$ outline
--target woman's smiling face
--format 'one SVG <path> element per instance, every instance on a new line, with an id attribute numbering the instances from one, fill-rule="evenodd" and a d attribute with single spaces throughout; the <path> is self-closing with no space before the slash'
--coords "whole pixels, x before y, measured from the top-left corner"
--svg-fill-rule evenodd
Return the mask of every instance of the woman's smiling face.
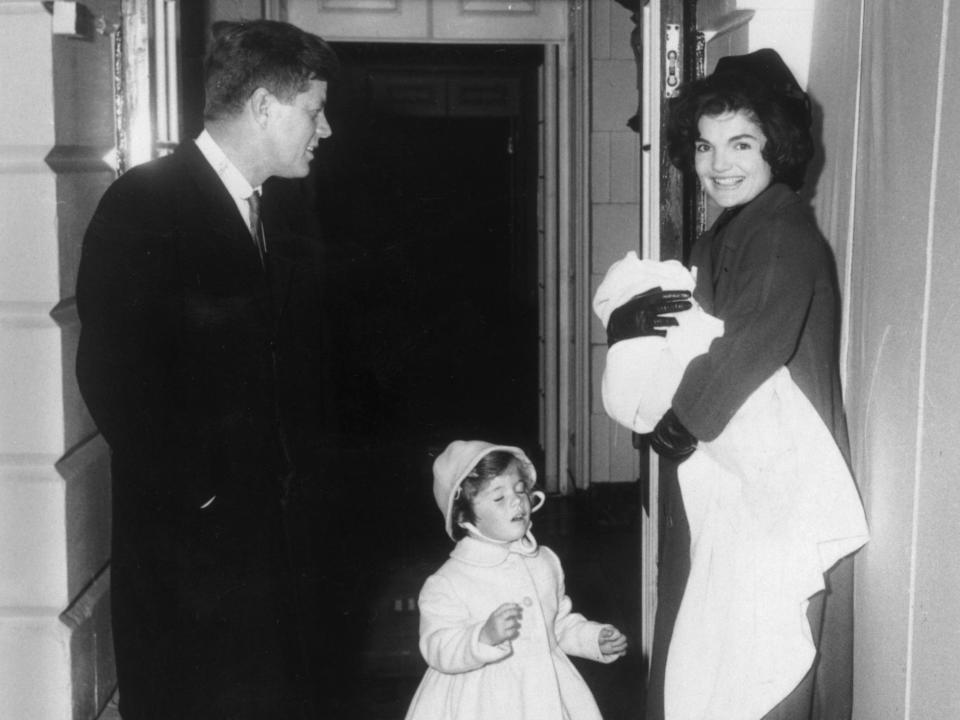
<path id="1" fill-rule="evenodd" d="M 767 140 L 760 127 L 745 110 L 730 111 L 717 115 L 705 115 L 700 118 L 698 125 L 699 136 L 695 144 L 695 169 L 702 185 L 709 197 L 721 207 L 728 208 L 745 204 L 753 199 L 769 186 L 772 180 L 772 169 L 761 154 Z"/>
<path id="2" fill-rule="evenodd" d="M 516 463 L 511 463 L 504 473 L 492 479 L 477 495 L 473 500 L 473 507 L 476 527 L 483 535 L 492 540 L 504 542 L 511 542 L 523 538 L 530 526 L 531 505 L 525 482 L 521 476 Z"/>

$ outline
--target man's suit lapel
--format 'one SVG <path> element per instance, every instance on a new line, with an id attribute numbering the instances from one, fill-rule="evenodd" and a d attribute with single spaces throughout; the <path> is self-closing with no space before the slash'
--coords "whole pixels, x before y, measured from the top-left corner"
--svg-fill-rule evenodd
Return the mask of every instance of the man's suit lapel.
<path id="1" fill-rule="evenodd" d="M 273 178 L 263 184 L 263 218 L 266 234 L 269 274 L 275 314 L 278 319 L 286 311 L 294 284 L 303 280 L 310 281 L 303 277 L 300 269 L 303 263 L 302 228 L 290 228 L 292 210 L 284 203 L 291 197 L 290 181 Z"/>
<path id="2" fill-rule="evenodd" d="M 271 287 L 272 308 L 277 321 L 285 310 L 295 266 L 291 261 L 278 252 L 269 254 L 268 265 L 269 269 L 268 273 Z"/>
<path id="3" fill-rule="evenodd" d="M 233 200 L 215 171 L 191 140 L 182 144 L 177 150 L 177 155 L 183 163 L 187 179 L 182 188 L 181 201 L 185 211 L 184 215 L 205 237 L 214 238 L 218 243 L 218 251 L 227 253 L 236 260 L 240 260 L 252 269 L 260 267 L 259 255 L 248 229 Z"/>
<path id="4" fill-rule="evenodd" d="M 251 274 L 252 290 L 264 314 L 275 322 L 282 307 L 291 271 L 289 264 L 278 258 L 269 258 L 266 271 L 261 263 L 259 254 L 248 229 L 232 198 L 215 171 L 193 142 L 186 142 L 178 148 L 177 153 L 184 166 L 186 179 L 181 190 L 181 201 L 186 221 L 193 225 L 192 236 L 214 244 L 216 253 L 227 267 L 239 264 Z M 266 231 L 268 248 L 272 231 L 267 226 Z"/>

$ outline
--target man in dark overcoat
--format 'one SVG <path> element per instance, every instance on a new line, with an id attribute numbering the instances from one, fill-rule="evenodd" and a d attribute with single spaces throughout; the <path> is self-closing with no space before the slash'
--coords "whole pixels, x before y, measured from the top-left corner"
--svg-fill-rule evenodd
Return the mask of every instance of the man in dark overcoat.
<path id="1" fill-rule="evenodd" d="M 126 171 L 105 193 L 85 235 L 76 295 L 82 326 L 77 363 L 79 388 L 111 450 L 114 506 L 111 596 L 121 715 L 126 720 L 293 719 L 312 716 L 291 565 L 290 516 L 304 483 L 313 481 L 323 429 L 322 368 L 326 365 L 321 328 L 316 238 L 304 232 L 306 208 L 295 201 L 294 185 L 307 174 L 318 141 L 332 134 L 324 113 L 328 80 L 337 73 L 337 58 L 324 40 L 283 22 L 216 23 L 205 68 L 205 130 L 172 154 Z"/>

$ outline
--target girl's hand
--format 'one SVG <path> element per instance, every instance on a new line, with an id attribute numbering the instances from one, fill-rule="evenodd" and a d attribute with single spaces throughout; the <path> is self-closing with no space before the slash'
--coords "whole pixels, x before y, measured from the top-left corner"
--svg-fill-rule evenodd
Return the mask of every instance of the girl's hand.
<path id="1" fill-rule="evenodd" d="M 603 655 L 609 655 L 620 654 L 626 651 L 627 647 L 627 639 L 618 629 L 611 625 L 604 625 L 601 629 L 599 635 L 599 646 L 600 650 Z"/>
<path id="2" fill-rule="evenodd" d="M 491 646 L 495 646 L 518 637 L 521 626 L 522 612 L 521 605 L 514 603 L 505 603 L 499 607 L 491 614 L 481 630 L 479 637 L 480 641 Z"/>

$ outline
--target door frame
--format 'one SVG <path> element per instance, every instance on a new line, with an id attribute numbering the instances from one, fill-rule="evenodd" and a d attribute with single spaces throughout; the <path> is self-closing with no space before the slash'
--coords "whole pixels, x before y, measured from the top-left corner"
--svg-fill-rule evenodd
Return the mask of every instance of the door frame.
<path id="1" fill-rule="evenodd" d="M 699 72 L 698 54 L 702 47 L 697 35 L 697 0 L 655 0 L 642 6 L 641 99 L 641 256 L 646 259 L 684 259 L 696 228 L 697 206 L 690 198 L 696 196 L 688 178 L 672 165 L 667 154 L 665 119 L 669 91 L 679 82 L 683 82 Z M 645 500 L 641 514 L 641 651 L 648 662 L 652 654 L 657 601 L 659 542 L 661 517 L 659 488 L 663 479 L 658 456 L 641 442 L 641 454 L 647 460 L 642 468 Z"/>
<path id="2" fill-rule="evenodd" d="M 566 495 L 589 487 L 591 462 L 590 433 L 590 342 L 591 308 L 590 267 L 591 253 L 590 230 L 590 124 L 591 102 L 590 60 L 590 13 L 586 3 L 569 2 L 566 40 L 547 47 L 547 57 L 554 57 L 553 68 L 545 64 L 542 119 L 544 128 L 544 228 L 542 245 L 545 293 L 553 304 L 542 313 L 546 325 L 544 356 L 552 370 L 545 371 L 543 391 L 547 409 L 544 422 L 545 484 L 547 491 Z M 546 179 L 552 179 L 555 185 L 552 189 Z"/>
<path id="3" fill-rule="evenodd" d="M 661 126 L 662 30 L 660 3 L 655 0 L 642 8 L 641 103 L 641 257 L 660 260 L 660 212 L 661 190 L 660 186 Z M 652 653 L 657 596 L 657 560 L 659 552 L 658 532 L 659 520 L 659 483 L 652 480 L 659 477 L 659 463 L 656 453 L 647 453 L 646 473 L 645 512 L 641 512 L 641 616 L 640 620 L 641 652 L 648 660 Z"/>
<path id="4" fill-rule="evenodd" d="M 589 326 L 590 316 L 589 287 L 589 149 L 590 145 L 589 8 L 585 2 L 568 2 L 566 37 L 560 41 L 531 40 L 524 43 L 544 46 L 544 64 L 540 79 L 540 150 L 538 238 L 539 242 L 540 360 L 540 441 L 543 454 L 542 482 L 547 493 L 568 494 L 589 484 L 590 455 L 589 450 Z M 287 20 L 286 3 L 282 0 L 259 0 L 259 14 L 267 19 Z M 429 38 L 411 38 L 410 42 L 429 43 Z M 377 43 L 377 37 L 351 39 Z M 497 44 L 503 40 L 479 40 L 475 42 Z"/>
<path id="5" fill-rule="evenodd" d="M 569 4 L 567 38 L 561 43 L 547 43 L 541 83 L 541 160 L 540 189 L 542 216 L 540 225 L 541 361 L 541 443 L 544 454 L 544 485 L 547 492 L 565 495 L 589 486 L 590 465 L 590 253 L 590 125 L 589 8 L 580 2 Z"/>

